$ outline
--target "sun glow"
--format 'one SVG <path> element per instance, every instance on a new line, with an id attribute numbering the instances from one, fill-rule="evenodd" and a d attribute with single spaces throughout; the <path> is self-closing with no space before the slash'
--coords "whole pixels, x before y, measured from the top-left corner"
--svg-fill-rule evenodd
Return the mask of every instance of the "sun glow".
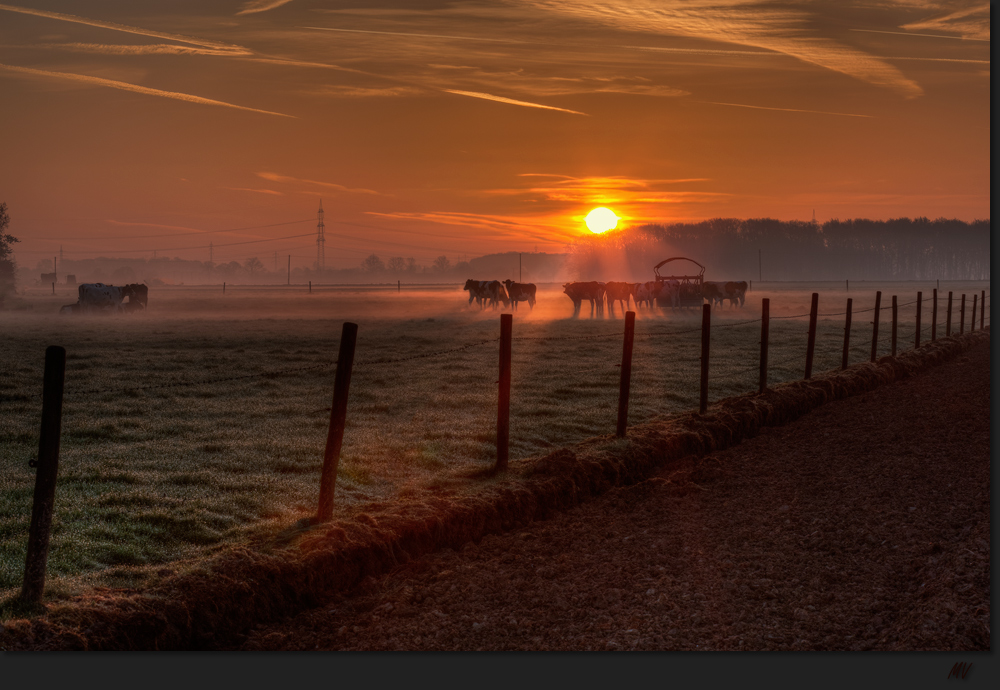
<path id="1" fill-rule="evenodd" d="M 619 219 L 614 212 L 605 207 L 599 207 L 592 210 L 587 216 L 585 220 L 587 226 L 594 234 L 599 234 L 615 228 Z"/>

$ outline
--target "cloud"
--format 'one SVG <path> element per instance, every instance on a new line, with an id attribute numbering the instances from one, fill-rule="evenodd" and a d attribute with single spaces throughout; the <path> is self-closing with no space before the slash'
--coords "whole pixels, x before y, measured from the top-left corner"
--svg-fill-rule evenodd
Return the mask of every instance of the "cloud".
<path id="1" fill-rule="evenodd" d="M 892 89 L 907 97 L 919 96 L 924 92 L 916 83 L 906 77 L 896 68 L 872 56 L 829 39 L 804 35 L 810 16 L 802 11 L 751 4 L 738 0 L 721 0 L 681 5 L 665 5 L 658 0 L 631 0 L 624 2 L 613 0 L 531 0 L 529 5 L 563 16 L 627 30 L 663 35 L 680 35 L 751 46 L 783 53 L 803 61 L 874 84 Z"/>
<path id="2" fill-rule="evenodd" d="M 114 55 L 150 55 L 157 54 L 190 55 L 230 56 L 235 55 L 232 51 L 220 49 L 173 45 L 169 44 L 128 45 L 122 44 L 64 43 L 66 44 L 49 44 L 44 47 L 56 48 L 78 52 Z"/>
<path id="3" fill-rule="evenodd" d="M 424 221 L 438 224 L 477 228 L 491 231 L 494 234 L 490 238 L 476 237 L 476 240 L 512 238 L 521 239 L 527 237 L 540 241 L 552 242 L 551 232 L 556 232 L 568 236 L 573 236 L 558 226 L 534 219 L 495 214 L 485 214 L 454 212 L 382 212 L 368 211 L 368 215 L 395 219 Z M 551 234 L 542 234 L 546 231 Z"/>
<path id="4" fill-rule="evenodd" d="M 545 173 L 523 173 L 518 176 L 530 184 L 523 187 L 485 190 L 479 193 L 484 196 L 522 196 L 524 201 L 532 203 L 534 209 L 544 209 L 551 225 L 566 229 L 571 235 L 586 211 L 596 206 L 611 206 L 620 217 L 633 221 L 640 218 L 655 217 L 663 212 L 653 209 L 667 205 L 678 207 L 725 201 L 734 195 L 727 193 L 683 188 L 688 185 L 712 182 L 708 178 L 646 179 L 615 176 L 581 178 Z"/>
<path id="5" fill-rule="evenodd" d="M 236 13 L 237 16 L 242 15 L 264 12 L 287 4 L 293 0 L 251 0 L 245 3 L 242 10 Z"/>
<path id="6" fill-rule="evenodd" d="M 278 191 L 267 189 L 244 188 L 222 187 L 225 189 L 236 191 L 242 191 L 258 193 L 266 194 L 271 195 L 284 195 L 283 193 Z"/>
<path id="7" fill-rule="evenodd" d="M 732 103 L 705 101 L 695 101 L 700 103 L 736 107 L 787 112 L 833 115 L 862 118 L 875 118 L 871 115 L 859 114 L 801 109 L 795 109 Z"/>
<path id="8" fill-rule="evenodd" d="M 55 78 L 117 89 L 147 95 L 157 96 L 199 104 L 218 106 L 295 119 L 295 116 L 243 106 L 184 93 L 165 91 L 114 80 L 72 73 L 54 72 L 29 68 L 0 64 L 0 69 L 5 69 L 17 73 L 34 77 Z"/>
<path id="9" fill-rule="evenodd" d="M 403 36 L 421 38 L 478 41 L 517 44 L 527 43 L 524 41 L 513 39 L 501 39 L 485 37 L 463 36 L 389 31 L 364 30 L 354 29 L 347 29 L 328 27 L 318 27 L 308 26 L 299 28 L 314 30 L 353 33 Z"/>
<path id="10" fill-rule="evenodd" d="M 364 98 L 369 97 L 389 97 L 412 96 L 427 93 L 425 89 L 407 86 L 387 87 L 355 87 L 343 85 L 325 85 L 318 90 L 311 92 L 336 97 Z"/>
<path id="11" fill-rule="evenodd" d="M 253 54 L 248 50 L 240 46 L 179 35 L 153 31 L 135 27 L 54 12 L 32 9 L 0 4 L 0 10 L 2 10 L 80 24 L 117 31 L 158 38 L 225 51 L 231 55 L 248 55 Z"/>
<path id="12" fill-rule="evenodd" d="M 449 89 L 443 89 L 445 92 L 504 103 L 526 107 L 545 109 L 569 113 L 574 114 L 587 115 L 586 113 L 550 106 L 512 99 L 485 93 L 465 91 Z"/>
<path id="13" fill-rule="evenodd" d="M 267 172 L 257 172 L 257 176 L 263 179 L 274 182 L 301 184 L 307 184 L 326 188 L 341 192 L 377 195 L 382 195 L 378 192 L 373 190 L 358 188 L 350 188 L 338 184 L 279 175 L 275 173 Z"/>
<path id="14" fill-rule="evenodd" d="M 902 25 L 902 29 L 935 30 L 959 33 L 962 38 L 970 40 L 989 41 L 991 33 L 990 19 L 991 7 L 989 3 L 983 3 L 970 7 L 962 8 L 920 21 Z"/>

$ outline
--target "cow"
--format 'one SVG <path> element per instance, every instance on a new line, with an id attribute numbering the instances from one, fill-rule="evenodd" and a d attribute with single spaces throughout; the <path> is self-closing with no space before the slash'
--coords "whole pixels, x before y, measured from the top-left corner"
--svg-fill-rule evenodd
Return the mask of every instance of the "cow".
<path id="1" fill-rule="evenodd" d="M 494 310 L 496 309 L 500 302 L 502 302 L 504 307 L 509 306 L 509 299 L 505 288 L 503 284 L 496 280 L 494 280 L 487 283 L 486 288 L 490 303 Z"/>
<path id="2" fill-rule="evenodd" d="M 130 299 L 124 306 L 124 310 L 128 312 L 146 309 L 148 302 L 148 288 L 145 284 L 135 283 L 124 286 L 125 295 Z"/>
<path id="3" fill-rule="evenodd" d="M 632 294 L 632 287 L 629 283 L 612 281 L 605 284 L 605 291 L 607 298 L 608 307 L 612 317 L 614 317 L 614 302 L 617 301 L 622 304 L 622 312 L 626 311 L 629 305 L 629 299 Z"/>
<path id="4" fill-rule="evenodd" d="M 676 309 L 680 307 L 680 299 L 681 283 L 677 280 L 671 279 L 658 284 L 659 291 L 656 298 L 661 305 L 668 303 L 672 309 Z"/>
<path id="5" fill-rule="evenodd" d="M 734 281 L 705 281 L 703 284 L 703 296 L 710 301 L 713 305 L 717 304 L 720 306 L 728 299 L 731 307 L 738 304 L 742 307 L 745 302 L 745 293 L 748 286 L 745 281 L 736 282 Z"/>
<path id="6" fill-rule="evenodd" d="M 518 301 L 527 301 L 531 310 L 536 302 L 536 284 L 531 284 L 517 283 L 509 279 L 502 282 L 506 287 L 511 304 L 516 311 Z"/>
<path id="7" fill-rule="evenodd" d="M 84 313 L 97 312 L 117 312 L 122 310 L 122 302 L 126 294 L 126 289 L 101 283 L 85 283 L 78 286 L 78 298 L 79 310 Z"/>
<path id="8" fill-rule="evenodd" d="M 591 316 L 594 317 L 596 304 L 596 314 L 603 316 L 604 289 L 601 284 L 595 281 L 588 282 L 576 282 L 564 284 L 564 292 L 573 301 L 574 307 L 574 317 L 578 317 L 580 312 L 582 300 L 589 300 L 591 304 Z"/>
<path id="9" fill-rule="evenodd" d="M 724 283 L 716 281 L 704 281 L 702 284 L 702 295 L 713 307 L 717 304 L 721 306 L 725 298 Z"/>
<path id="10" fill-rule="evenodd" d="M 745 296 L 748 286 L 747 281 L 741 281 L 737 282 L 731 281 L 724 284 L 724 292 L 726 297 L 730 302 L 730 306 L 736 306 L 737 301 L 740 307 L 744 306 L 745 300 Z"/>
<path id="11" fill-rule="evenodd" d="M 463 289 L 470 292 L 469 301 L 470 306 L 474 298 L 482 309 L 485 300 L 489 297 L 486 287 L 488 283 L 487 281 L 479 281 L 471 279 L 468 279 Z"/>

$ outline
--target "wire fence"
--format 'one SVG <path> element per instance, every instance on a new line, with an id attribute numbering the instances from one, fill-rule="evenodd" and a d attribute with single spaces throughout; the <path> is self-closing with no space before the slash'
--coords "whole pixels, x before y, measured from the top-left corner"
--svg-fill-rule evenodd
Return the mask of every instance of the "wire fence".
<path id="1" fill-rule="evenodd" d="M 64 448 L 76 462 L 61 480 L 100 487 L 119 480 L 126 487 L 158 474 L 154 500 L 145 494 L 99 494 L 103 518 L 73 529 L 85 534 L 75 544 L 97 542 L 102 522 L 117 520 L 114 501 L 163 502 L 166 508 L 137 515 L 132 538 L 115 533 L 113 543 L 144 539 L 189 499 L 192 484 L 205 483 L 218 496 L 198 513 L 200 523 L 218 522 L 232 480 L 216 480 L 213 473 L 252 477 L 272 498 L 306 509 L 297 497 L 315 477 L 324 431 L 330 427 L 330 393 L 339 362 L 319 348 L 272 347 L 255 358 L 243 358 L 242 349 L 215 348 L 214 354 L 152 356 L 141 348 L 122 348 L 104 357 L 68 354 Z M 347 495 L 371 495 L 372 487 L 405 485 L 410 467 L 432 475 L 456 463 L 486 465 L 497 461 L 501 340 L 492 322 L 477 322 L 462 334 L 464 342 L 442 344 L 442 337 L 407 333 L 360 343 L 353 370 L 338 484 Z M 510 456 L 523 457 L 615 430 L 623 359 L 623 321 L 577 321 L 556 331 L 529 321 L 517 322 L 511 339 Z M 670 325 L 644 311 L 634 330 L 627 424 L 636 425 L 665 414 L 697 409 L 700 404 L 703 326 L 689 314 L 678 314 Z M 708 402 L 758 391 L 763 318 L 736 318 L 734 311 L 713 312 L 709 333 Z M 37 402 L 41 395 L 42 369 L 23 363 L 0 368 L 0 439 L 23 455 L 37 442 Z M 870 361 L 876 308 L 852 309 L 849 333 L 845 327 L 846 311 L 817 310 L 813 373 L 841 368 L 846 334 L 849 364 Z M 769 317 L 767 386 L 805 377 L 810 312 Z M 896 353 L 915 348 L 916 341 L 916 299 L 897 304 Z M 939 295 L 936 327 L 932 326 L 933 297 L 925 294 L 921 301 L 920 344 L 946 336 L 947 312 Z M 892 352 L 891 304 L 880 304 L 876 358 Z M 951 335 L 971 330 L 972 306 L 968 299 L 964 315 L 953 299 Z M 191 516 L 168 518 L 179 539 L 206 540 L 205 532 L 191 533 Z M 14 581 L 3 555 L 11 539 L 0 539 L 0 586 Z M 975 329 L 989 325 L 989 295 L 976 305 Z M 23 526 L 0 517 L 0 534 L 23 535 Z M 53 563 L 73 563 L 79 558 L 68 550 Z M 127 360 L 129 366 L 113 380 L 116 364 Z M 10 562 L 24 562 L 21 552 Z"/>

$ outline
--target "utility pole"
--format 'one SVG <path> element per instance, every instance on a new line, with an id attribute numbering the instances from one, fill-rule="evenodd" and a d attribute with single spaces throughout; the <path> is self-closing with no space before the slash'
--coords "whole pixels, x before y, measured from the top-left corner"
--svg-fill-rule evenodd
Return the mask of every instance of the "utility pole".
<path id="1" fill-rule="evenodd" d="M 54 282 L 58 282 L 57 273 L 57 259 L 55 256 L 53 259 L 53 274 L 55 277 Z"/>
<path id="2" fill-rule="evenodd" d="M 209 263 L 214 265 L 214 243 L 210 242 L 210 247 L 209 245 L 210 253 Z"/>
<path id="3" fill-rule="evenodd" d="M 762 266 L 761 249 L 759 249 L 759 282 L 762 282 Z"/>
<path id="4" fill-rule="evenodd" d="M 517 282 L 523 282 L 522 267 L 522 263 L 521 259 L 522 255 L 523 254 L 519 253 L 519 281 Z"/>
<path id="5" fill-rule="evenodd" d="M 287 281 L 287 285 L 291 286 L 290 285 L 290 255 L 288 255 L 288 271 L 287 275 L 288 275 Z"/>
<path id="6" fill-rule="evenodd" d="M 325 235 L 324 212 L 322 205 L 321 199 L 318 213 L 317 236 L 317 271 L 321 272 L 325 270 Z"/>

